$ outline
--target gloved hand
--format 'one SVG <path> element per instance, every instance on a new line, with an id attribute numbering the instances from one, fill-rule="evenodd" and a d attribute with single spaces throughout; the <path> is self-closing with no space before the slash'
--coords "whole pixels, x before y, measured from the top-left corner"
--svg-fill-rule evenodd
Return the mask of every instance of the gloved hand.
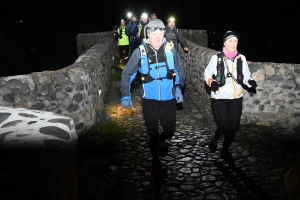
<path id="1" fill-rule="evenodd" d="M 249 85 L 250 85 L 254 88 L 258 87 L 257 86 L 257 84 L 255 80 L 248 80 Z"/>
<path id="2" fill-rule="evenodd" d="M 119 39 L 122 39 L 122 35 L 121 36 L 120 34 Z"/>
<path id="3" fill-rule="evenodd" d="M 123 108 L 132 108 L 133 106 L 132 101 L 130 96 L 125 96 L 127 97 L 123 97 L 121 100 L 121 104 Z"/>
<path id="4" fill-rule="evenodd" d="M 180 88 L 178 87 L 176 87 L 175 92 L 175 98 L 177 103 L 181 103 L 183 100 L 183 96 Z"/>
<path id="5" fill-rule="evenodd" d="M 212 81 L 211 86 L 211 91 L 215 92 L 218 91 L 219 87 L 216 81 Z"/>

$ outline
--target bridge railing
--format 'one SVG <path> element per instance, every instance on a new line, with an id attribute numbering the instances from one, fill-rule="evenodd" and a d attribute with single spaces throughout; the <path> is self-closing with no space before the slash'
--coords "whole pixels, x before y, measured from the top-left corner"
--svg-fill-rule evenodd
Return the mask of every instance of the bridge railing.
<path id="1" fill-rule="evenodd" d="M 62 69 L 54 71 L 35 72 L 30 74 L 5 77 L 0 77 L 0 106 L 7 107 L 15 107 L 36 110 L 50 111 L 67 117 L 73 118 L 77 134 L 92 126 L 96 121 L 100 121 L 103 116 L 103 97 L 107 89 L 110 77 L 110 70 L 116 51 L 116 42 L 112 36 L 112 31 L 108 32 L 81 34 L 77 34 L 77 43 L 79 56 L 73 64 Z"/>

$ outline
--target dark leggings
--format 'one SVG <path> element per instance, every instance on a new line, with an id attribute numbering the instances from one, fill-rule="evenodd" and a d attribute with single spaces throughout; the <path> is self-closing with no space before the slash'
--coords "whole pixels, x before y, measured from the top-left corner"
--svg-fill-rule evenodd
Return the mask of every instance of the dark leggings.
<path id="1" fill-rule="evenodd" d="M 138 48 L 139 45 L 138 42 L 131 42 L 130 45 L 130 52 L 131 56 L 133 52 L 136 48 Z"/>
<path id="2" fill-rule="evenodd" d="M 129 53 L 129 45 L 125 45 L 123 46 L 119 46 L 119 50 L 120 58 L 124 58 L 128 57 Z"/>
<path id="3" fill-rule="evenodd" d="M 212 103 L 213 111 L 217 124 L 218 128 L 213 137 L 217 140 L 223 135 L 225 135 L 224 141 L 223 144 L 223 150 L 228 150 L 234 138 L 240 123 L 240 120 L 242 112 L 242 105 L 243 99 L 242 97 L 238 99 L 212 99 Z"/>
<path id="4" fill-rule="evenodd" d="M 175 130 L 176 122 L 176 108 L 174 107 L 175 101 L 175 99 L 174 99 L 167 101 L 161 101 L 145 99 L 142 99 L 142 106 L 144 117 L 145 122 L 148 130 L 150 139 L 149 146 L 151 153 L 153 158 L 156 159 L 158 158 L 158 150 L 159 140 L 163 142 L 167 139 L 171 139 L 174 134 Z M 158 126 L 158 120 L 159 116 L 162 124 L 163 130 L 162 134 L 159 137 Z"/>

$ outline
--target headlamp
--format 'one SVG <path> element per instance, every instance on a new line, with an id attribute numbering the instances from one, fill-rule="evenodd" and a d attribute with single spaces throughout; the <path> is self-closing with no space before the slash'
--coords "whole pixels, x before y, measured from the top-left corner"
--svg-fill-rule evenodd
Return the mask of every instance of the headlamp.
<path id="1" fill-rule="evenodd" d="M 130 12 L 129 13 L 128 11 L 127 16 L 129 19 L 132 17 L 132 13 Z"/>
<path id="2" fill-rule="evenodd" d="M 141 16 L 141 18 L 148 18 L 148 17 L 147 13 L 143 13 Z"/>
<path id="3" fill-rule="evenodd" d="M 158 31 L 165 31 L 166 29 L 165 28 L 153 27 L 147 27 L 147 30 Z"/>
<path id="4" fill-rule="evenodd" d="M 169 21 L 174 22 L 175 22 L 175 18 L 173 17 L 171 17 L 166 21 L 171 22 Z"/>

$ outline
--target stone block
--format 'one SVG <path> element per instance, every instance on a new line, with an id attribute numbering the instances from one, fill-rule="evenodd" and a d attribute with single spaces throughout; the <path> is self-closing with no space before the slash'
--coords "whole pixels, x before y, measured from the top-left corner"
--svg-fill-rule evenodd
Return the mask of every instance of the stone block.
<path id="1" fill-rule="evenodd" d="M 274 113 L 266 112 L 262 112 L 261 115 L 262 120 L 267 121 L 269 121 L 271 119 L 275 119 L 275 117 Z"/>
<path id="2" fill-rule="evenodd" d="M 263 67 L 266 75 L 269 76 L 275 75 L 276 71 L 275 70 L 272 66 L 268 65 L 266 65 Z"/>
<path id="3" fill-rule="evenodd" d="M 293 107 L 297 109 L 300 109 L 300 100 L 294 100 L 292 104 Z"/>
<path id="4" fill-rule="evenodd" d="M 51 73 L 43 72 L 44 73 L 40 72 L 39 73 L 35 73 L 34 75 L 36 78 L 39 84 L 45 85 L 49 85 L 50 84 L 52 80 L 51 77 Z"/>
<path id="5" fill-rule="evenodd" d="M 252 73 L 252 79 L 253 79 L 258 82 L 263 82 L 265 80 L 265 76 L 263 71 L 261 70 L 257 70 L 256 72 Z"/>

